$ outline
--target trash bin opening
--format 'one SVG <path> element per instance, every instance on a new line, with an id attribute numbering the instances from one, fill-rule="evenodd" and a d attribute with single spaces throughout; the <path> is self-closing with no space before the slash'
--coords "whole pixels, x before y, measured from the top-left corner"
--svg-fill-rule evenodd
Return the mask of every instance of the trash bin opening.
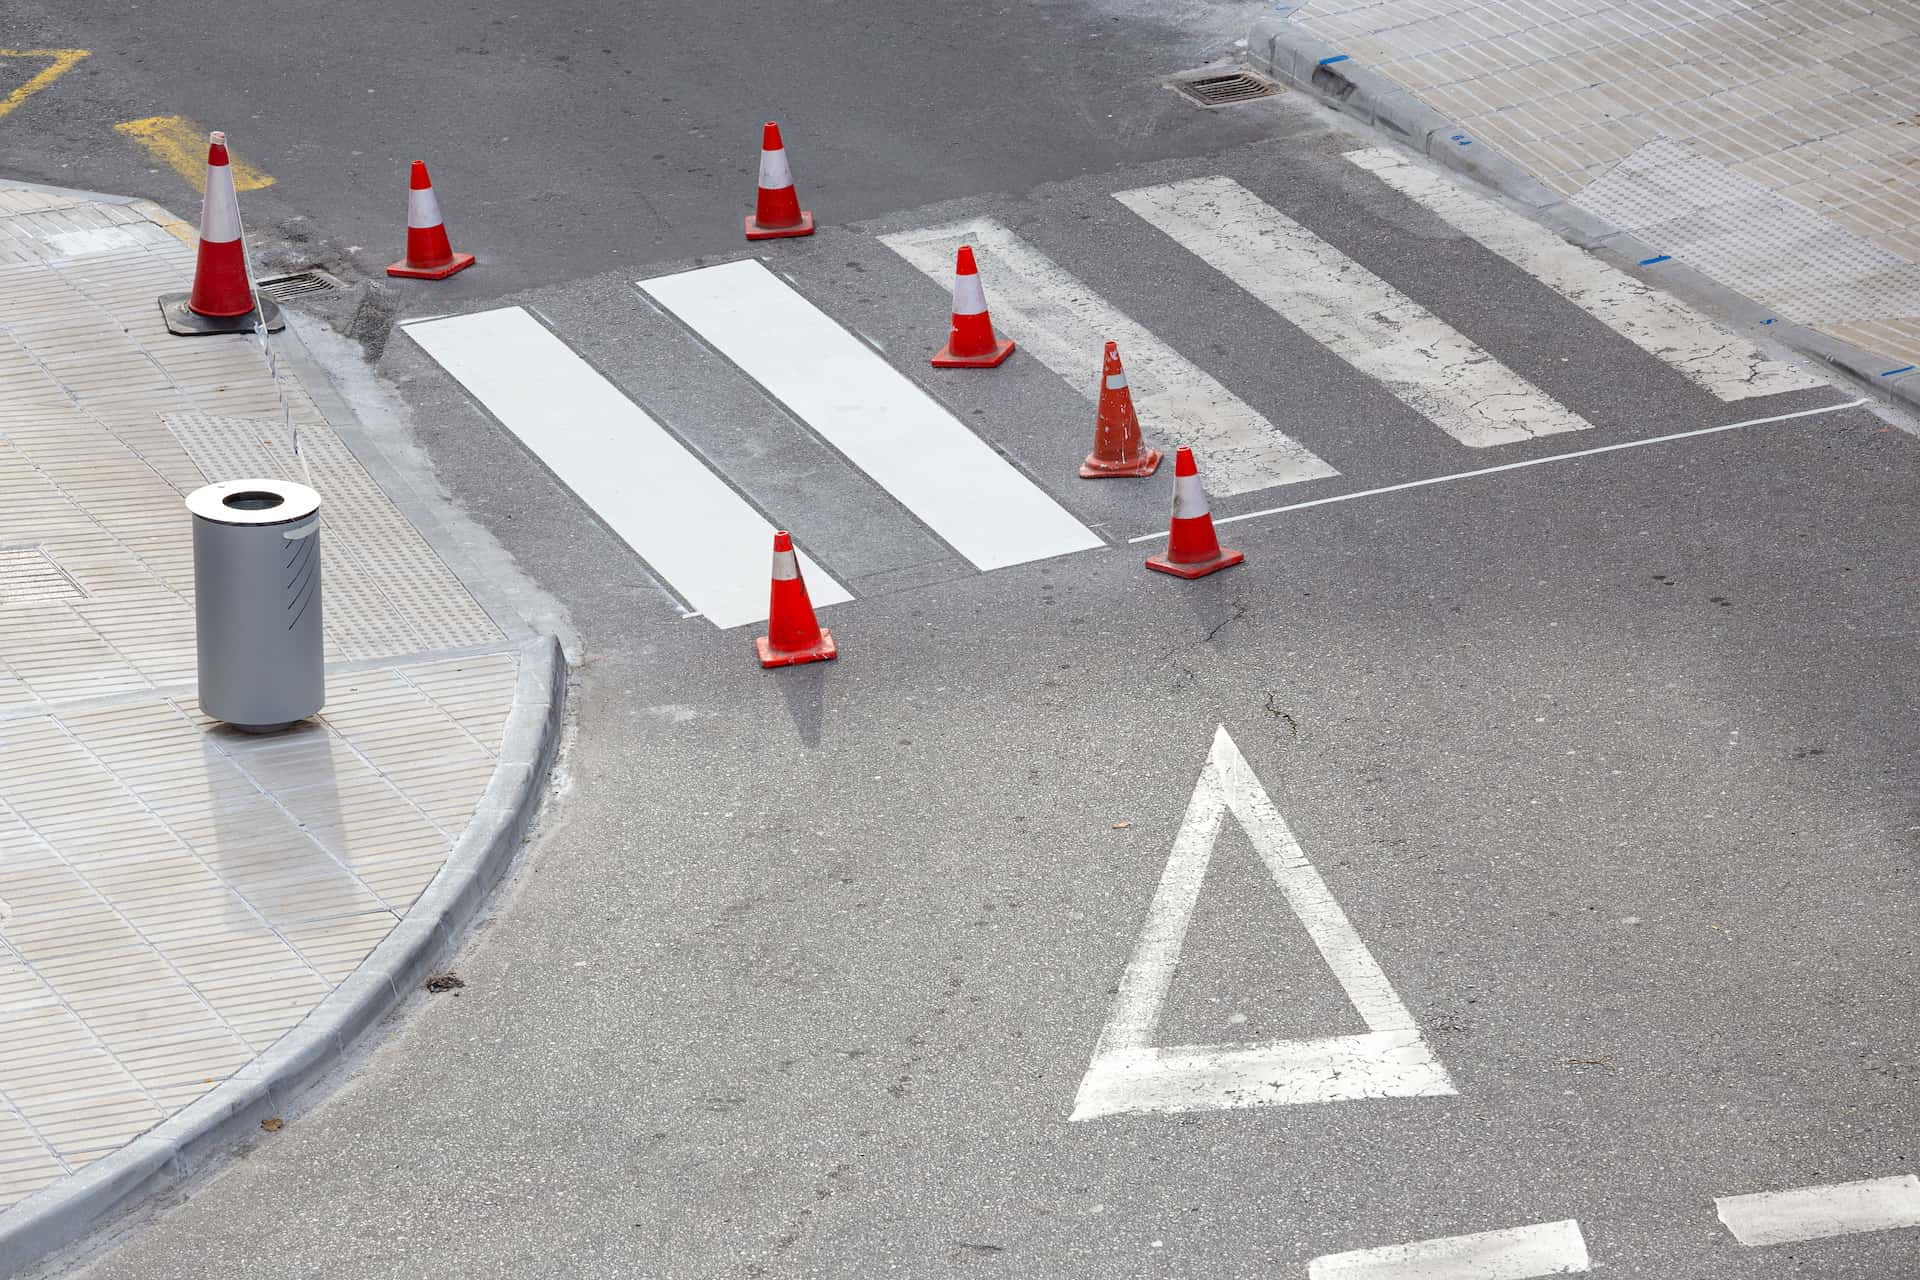
<path id="1" fill-rule="evenodd" d="M 240 510 L 266 510 L 284 504 L 284 498 L 278 494 L 262 491 L 242 491 L 225 496 L 222 501 L 225 506 Z"/>

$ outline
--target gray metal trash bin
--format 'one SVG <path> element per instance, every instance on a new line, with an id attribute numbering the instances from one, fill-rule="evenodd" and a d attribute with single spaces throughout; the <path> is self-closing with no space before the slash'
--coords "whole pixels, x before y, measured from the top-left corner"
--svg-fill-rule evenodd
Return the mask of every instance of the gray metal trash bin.
<path id="1" fill-rule="evenodd" d="M 187 496 L 186 504 L 193 517 L 199 705 L 207 714 L 248 732 L 271 732 L 318 713 L 324 702 L 318 494 L 305 485 L 272 479 L 247 479 L 208 485 Z"/>

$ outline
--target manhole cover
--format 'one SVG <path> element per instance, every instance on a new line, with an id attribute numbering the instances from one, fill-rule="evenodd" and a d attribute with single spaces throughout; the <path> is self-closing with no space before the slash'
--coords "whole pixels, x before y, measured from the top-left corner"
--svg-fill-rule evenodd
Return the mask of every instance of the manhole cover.
<path id="1" fill-rule="evenodd" d="M 255 284 L 258 291 L 278 300 L 286 301 L 340 291 L 340 282 L 316 268 L 275 276 L 256 279 Z"/>
<path id="2" fill-rule="evenodd" d="M 1203 74 L 1171 81 L 1173 87 L 1196 104 L 1208 107 L 1230 106 L 1277 95 L 1281 90 L 1277 83 L 1250 72 L 1236 72 Z"/>

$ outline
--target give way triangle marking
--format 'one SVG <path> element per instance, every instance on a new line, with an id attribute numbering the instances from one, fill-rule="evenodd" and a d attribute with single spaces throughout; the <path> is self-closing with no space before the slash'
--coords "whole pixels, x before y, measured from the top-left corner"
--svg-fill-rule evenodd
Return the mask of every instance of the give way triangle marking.
<path id="1" fill-rule="evenodd" d="M 1077 1095 L 1071 1121 L 1125 1113 L 1162 1113 L 1373 1098 L 1454 1095 L 1457 1091 L 1386 978 L 1222 725 L 1194 791 L 1134 952 L 1121 978 L 1113 1006 Z M 1235 817 L 1368 1029 L 1363 1033 L 1323 1038 L 1166 1047 L 1152 1043 L 1217 837 L 1228 812 Z"/>

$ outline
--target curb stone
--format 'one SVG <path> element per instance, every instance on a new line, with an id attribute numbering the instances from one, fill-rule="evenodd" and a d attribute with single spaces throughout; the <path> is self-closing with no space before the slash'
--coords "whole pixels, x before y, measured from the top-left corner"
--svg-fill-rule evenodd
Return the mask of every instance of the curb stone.
<path id="1" fill-rule="evenodd" d="M 547 635 L 518 645 L 518 679 L 498 762 L 473 816 L 439 872 L 403 919 L 354 972 L 299 1024 L 229 1079 L 127 1145 L 0 1213 L 0 1275 L 12 1275 L 85 1236 L 105 1217 L 138 1196 L 179 1180 L 209 1163 L 222 1147 L 254 1129 L 260 1120 L 290 1109 L 295 1097 L 342 1058 L 360 1035 L 386 1015 L 446 954 L 518 851 L 528 831 L 558 746 L 567 688 L 567 669 L 557 638 Z"/>
<path id="2" fill-rule="evenodd" d="M 1663 251 L 1573 205 L 1511 161 L 1389 79 L 1358 64 L 1334 46 L 1312 36 L 1283 15 L 1260 18 L 1247 38 L 1247 55 L 1252 67 L 1503 195 L 1571 241 L 1648 275 L 1641 262 Z M 1920 371 L 1888 372 L 1901 362 L 1778 317 L 1775 312 L 1682 262 L 1669 259 L 1656 268 L 1661 286 L 1686 299 L 1706 304 L 1744 328 L 1748 337 L 1763 337 L 1819 361 L 1877 397 L 1920 411 Z"/>

